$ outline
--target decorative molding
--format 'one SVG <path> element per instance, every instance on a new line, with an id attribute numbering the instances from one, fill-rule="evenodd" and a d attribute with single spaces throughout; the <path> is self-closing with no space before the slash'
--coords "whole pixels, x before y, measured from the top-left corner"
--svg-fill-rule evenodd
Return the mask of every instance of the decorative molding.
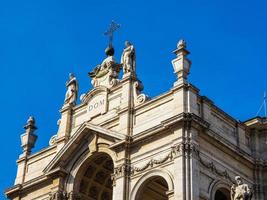
<path id="1" fill-rule="evenodd" d="M 182 144 L 176 144 L 178 145 L 174 145 L 171 147 L 171 151 L 166 155 L 158 159 L 153 159 L 155 158 L 150 159 L 148 162 L 143 165 L 138 167 L 134 166 L 131 166 L 131 175 L 133 175 L 138 172 L 141 172 L 149 168 L 151 168 L 169 161 L 173 161 L 175 157 L 182 155 L 182 147 L 181 149 Z"/>
<path id="2" fill-rule="evenodd" d="M 57 135 L 58 134 L 54 135 L 50 138 L 49 143 L 50 146 L 54 145 L 55 144 L 56 144 L 57 139 Z"/>
<path id="3" fill-rule="evenodd" d="M 56 192 L 52 192 L 49 196 L 49 200 L 68 200 L 69 199 L 68 196 L 67 192 L 63 191 L 54 191 Z"/>
<path id="4" fill-rule="evenodd" d="M 103 86 L 98 86 L 96 87 L 91 90 L 88 93 L 84 94 L 81 95 L 80 99 L 82 103 L 87 104 L 93 97 L 98 95 L 99 94 L 106 94 L 106 96 L 109 92 L 109 89 L 107 87 Z"/>
<path id="5" fill-rule="evenodd" d="M 176 144 L 171 147 L 171 151 L 165 156 L 162 157 L 158 159 L 153 159 L 155 158 L 150 159 L 148 162 L 143 165 L 139 166 L 131 166 L 131 175 L 133 175 L 138 172 L 141 172 L 149 168 L 151 168 L 169 161 L 173 161 L 175 158 L 180 156 L 184 154 L 185 155 L 192 155 L 192 153 L 196 153 L 197 155 L 198 149 L 197 145 L 189 142 L 181 142 L 183 143 Z"/>
<path id="6" fill-rule="evenodd" d="M 114 172 L 115 173 L 111 174 L 112 185 L 115 186 L 116 184 L 116 180 L 121 177 L 128 176 L 132 175 L 131 174 L 131 166 L 129 164 L 125 164 L 126 163 L 119 165 L 120 166 L 114 168 Z"/>
<path id="7" fill-rule="evenodd" d="M 125 164 L 125 163 L 119 166 L 114 168 L 114 172 L 113 177 L 116 179 L 119 177 L 127 175 L 130 175 L 131 173 L 131 166 L 129 164 Z"/>
<path id="8" fill-rule="evenodd" d="M 155 159 L 153 158 L 148 162 L 142 166 L 138 167 L 133 166 L 131 171 L 131 175 L 132 175 L 137 172 L 141 172 L 149 168 L 151 168 L 157 165 L 163 164 L 164 163 L 168 161 L 169 160 L 173 160 L 173 154 L 171 151 L 170 153 L 163 157 L 159 159 Z"/>
<path id="9" fill-rule="evenodd" d="M 150 98 L 146 95 L 140 92 L 143 90 L 143 85 L 141 81 L 137 80 L 138 81 L 135 81 L 133 85 L 134 97 L 134 101 L 135 105 L 139 105 L 143 103 L 149 99 Z"/>
<path id="10" fill-rule="evenodd" d="M 217 168 L 213 162 L 208 162 L 204 161 L 200 156 L 199 159 L 199 160 L 202 165 L 208 169 L 213 173 L 220 176 L 221 177 L 222 177 L 232 182 L 234 182 L 229 175 L 228 171 L 226 170 L 222 171 L 217 169 Z"/>
<path id="11" fill-rule="evenodd" d="M 200 163 L 201 164 L 213 173 L 228 180 L 233 183 L 234 183 L 234 180 L 232 179 L 231 178 L 228 171 L 226 170 L 219 170 L 216 166 L 212 161 L 210 162 L 204 161 L 200 155 L 200 153 L 198 145 L 191 142 L 191 141 L 187 141 L 180 144 L 179 145 L 179 153 L 181 153 L 181 149 L 185 154 L 190 155 L 195 155 L 198 160 Z"/>
<path id="12" fill-rule="evenodd" d="M 205 161 L 201 158 L 199 150 L 197 150 L 195 151 L 198 159 L 200 163 L 203 166 L 209 170 L 213 173 L 225 179 L 230 181 L 230 182 L 234 183 L 234 180 L 232 179 L 231 178 L 228 171 L 226 170 L 221 170 L 217 169 L 217 168 L 213 161 L 209 162 Z"/>
<path id="13" fill-rule="evenodd" d="M 192 122 L 193 121 L 205 128 L 209 128 L 210 126 L 210 124 L 202 118 L 193 113 L 183 113 L 183 120 L 188 122 Z"/>
<path id="14" fill-rule="evenodd" d="M 49 196 L 49 200 L 79 200 L 81 199 L 80 195 L 73 192 L 66 193 L 68 192 L 64 191 L 54 191 L 56 192 L 52 192 Z"/>
<path id="15" fill-rule="evenodd" d="M 217 168 L 213 162 L 209 162 L 205 161 L 201 158 L 198 145 L 190 141 L 186 141 L 172 146 L 171 149 L 170 153 L 163 157 L 159 159 L 155 159 L 153 158 L 149 161 L 143 165 L 139 167 L 132 166 L 131 169 L 131 175 L 132 175 L 137 172 L 141 172 L 147 169 L 164 163 L 168 161 L 172 161 L 175 157 L 178 157 L 182 155 L 188 155 L 186 156 L 196 155 L 196 157 L 202 165 L 211 171 L 211 172 L 232 182 L 234 182 L 234 181 L 230 176 L 228 171 L 226 170 L 222 171 Z"/>

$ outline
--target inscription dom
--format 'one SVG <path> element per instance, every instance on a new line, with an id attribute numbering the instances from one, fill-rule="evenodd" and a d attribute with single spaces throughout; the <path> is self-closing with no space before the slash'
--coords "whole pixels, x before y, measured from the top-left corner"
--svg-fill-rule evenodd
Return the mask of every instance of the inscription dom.
<path id="1" fill-rule="evenodd" d="M 97 96 L 91 100 L 88 104 L 87 111 L 89 119 L 92 117 L 96 116 L 100 114 L 103 114 L 107 112 L 107 100 L 106 95 L 99 95 Z"/>
<path id="2" fill-rule="evenodd" d="M 101 99 L 103 100 L 99 100 L 98 102 L 91 102 L 93 103 L 89 105 L 88 110 L 89 112 L 100 107 L 105 105 L 105 99 Z"/>

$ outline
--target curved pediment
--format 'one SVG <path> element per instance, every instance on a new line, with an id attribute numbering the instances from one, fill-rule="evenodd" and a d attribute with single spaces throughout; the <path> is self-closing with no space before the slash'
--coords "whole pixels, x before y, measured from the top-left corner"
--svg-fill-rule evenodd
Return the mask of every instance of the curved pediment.
<path id="1" fill-rule="evenodd" d="M 102 127 L 98 126 L 88 123 L 84 123 L 74 134 L 71 138 L 66 144 L 56 155 L 46 167 L 44 170 L 44 173 L 47 174 L 53 173 L 56 169 L 60 169 L 61 170 L 65 168 L 64 164 L 69 162 L 72 158 L 72 154 L 79 148 L 83 145 L 87 145 L 85 147 L 90 151 L 97 151 L 98 146 L 101 145 L 100 146 L 104 144 L 107 148 L 117 143 L 122 143 L 120 142 L 126 141 L 126 136 L 122 134 L 117 132 L 111 131 Z"/>
<path id="2" fill-rule="evenodd" d="M 81 97 L 82 104 L 83 103 L 88 103 L 91 99 L 100 94 L 104 94 L 107 95 L 109 91 L 109 89 L 103 86 L 98 86 L 96 87 L 91 90 L 86 94 L 83 94 Z"/>
<path id="3" fill-rule="evenodd" d="M 101 114 L 101 115 L 106 113 L 108 110 L 108 95 L 109 89 L 103 86 L 98 86 L 86 94 L 81 96 L 81 101 L 85 104 L 87 104 L 87 110 L 88 116 L 87 116 L 89 120 L 93 117 Z"/>

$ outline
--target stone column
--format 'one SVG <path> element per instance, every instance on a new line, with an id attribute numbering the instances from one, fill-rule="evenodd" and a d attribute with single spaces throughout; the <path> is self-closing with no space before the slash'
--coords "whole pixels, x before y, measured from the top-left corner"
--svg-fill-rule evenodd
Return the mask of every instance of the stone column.
<path id="1" fill-rule="evenodd" d="M 188 131 L 190 136 L 189 135 L 190 140 L 188 144 L 187 155 L 188 153 L 188 162 L 190 167 L 188 168 L 189 172 L 188 172 L 190 179 L 190 200 L 199 199 L 199 183 L 200 185 L 199 178 L 199 169 L 198 152 L 199 154 L 197 139 L 198 135 L 198 131 L 192 127 L 190 127 Z"/>
<path id="2" fill-rule="evenodd" d="M 113 180 L 113 195 L 112 199 L 115 200 L 128 200 L 129 198 L 129 183 L 130 169 L 130 165 L 126 164 L 122 164 L 114 169 Z"/>
<path id="3" fill-rule="evenodd" d="M 182 132 L 183 136 L 183 140 L 174 147 L 176 154 L 173 165 L 174 169 L 174 198 L 177 200 L 192 200 L 199 199 L 199 170 L 197 154 L 197 144 L 195 138 L 197 135 L 197 131 L 191 128 L 191 122 L 186 121 Z M 180 130 L 176 130 L 177 133 L 181 132 Z"/>
<path id="4" fill-rule="evenodd" d="M 185 200 L 185 184 L 184 167 L 184 158 L 181 153 L 176 159 L 175 157 L 173 166 L 174 170 L 174 199 L 177 200 Z"/>

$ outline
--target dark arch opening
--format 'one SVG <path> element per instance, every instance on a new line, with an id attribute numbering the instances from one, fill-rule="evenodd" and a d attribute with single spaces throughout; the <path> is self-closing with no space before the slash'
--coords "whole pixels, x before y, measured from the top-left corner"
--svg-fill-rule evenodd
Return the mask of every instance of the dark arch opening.
<path id="1" fill-rule="evenodd" d="M 217 190 L 215 194 L 215 200 L 230 200 L 230 193 L 227 189 L 223 188 L 221 188 Z"/>
<path id="2" fill-rule="evenodd" d="M 141 187 L 136 197 L 136 200 L 168 200 L 168 196 L 167 194 L 168 190 L 168 186 L 167 183 L 164 178 L 163 178 L 159 176 L 155 176 L 157 177 L 153 177 L 146 181 Z"/>
<path id="3" fill-rule="evenodd" d="M 99 154 L 92 158 L 88 164 L 87 163 L 86 169 L 81 178 L 81 180 L 79 184 L 79 195 L 82 200 L 112 200 L 112 193 L 113 188 L 112 183 L 111 174 L 113 174 L 114 168 L 113 162 L 110 156 L 106 154 Z"/>

